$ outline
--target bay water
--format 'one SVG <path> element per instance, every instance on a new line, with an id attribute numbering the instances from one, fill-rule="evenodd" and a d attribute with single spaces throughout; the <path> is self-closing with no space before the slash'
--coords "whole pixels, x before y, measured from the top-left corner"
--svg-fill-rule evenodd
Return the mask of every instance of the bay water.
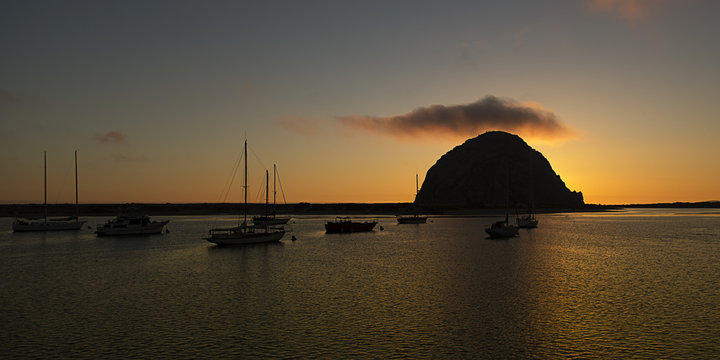
<path id="1" fill-rule="evenodd" d="M 503 240 L 488 239 L 483 230 L 500 217 L 430 217 L 428 224 L 400 225 L 390 216 L 363 216 L 380 222 L 371 233 L 325 234 L 323 224 L 334 216 L 295 216 L 280 243 L 221 248 L 201 239 L 210 227 L 234 224 L 238 219 L 230 216 L 193 216 L 153 217 L 170 220 L 167 234 L 135 237 L 96 237 L 90 229 L 74 232 L 12 233 L 12 218 L 0 218 L 0 358 L 12 358 L 478 358 L 720 358 L 720 210 L 708 209 L 634 209 L 614 212 L 540 214 L 537 229 L 521 229 L 519 237 Z M 95 227 L 108 217 L 87 217 L 88 225 Z"/>

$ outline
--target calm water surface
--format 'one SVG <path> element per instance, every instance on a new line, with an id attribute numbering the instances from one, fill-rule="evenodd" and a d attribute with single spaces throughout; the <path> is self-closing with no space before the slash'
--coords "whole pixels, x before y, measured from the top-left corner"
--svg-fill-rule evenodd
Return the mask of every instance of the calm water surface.
<path id="1" fill-rule="evenodd" d="M 324 234 L 323 222 L 332 217 L 298 217 L 286 237 L 279 243 L 222 249 L 200 239 L 209 227 L 235 222 L 231 217 L 170 217 L 169 234 L 126 238 L 96 238 L 92 232 L 11 233 L 11 219 L 0 217 L 0 358 L 212 358 L 216 357 L 261 358 L 720 358 L 720 212 L 713 210 L 634 210 L 620 213 L 584 213 L 539 215 L 540 228 L 520 231 L 520 237 L 507 240 L 486 240 L 483 229 L 497 219 L 492 217 L 436 217 L 424 225 L 398 225 L 392 217 L 377 217 L 384 230 L 361 234 Z M 108 219 L 87 218 L 93 227 Z"/>

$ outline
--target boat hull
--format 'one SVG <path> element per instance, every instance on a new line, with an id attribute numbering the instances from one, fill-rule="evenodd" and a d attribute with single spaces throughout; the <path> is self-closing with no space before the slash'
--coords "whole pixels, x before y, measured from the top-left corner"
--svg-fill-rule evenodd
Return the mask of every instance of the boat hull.
<path id="1" fill-rule="evenodd" d="M 518 228 L 516 227 L 512 227 L 514 228 L 498 230 L 500 229 L 486 229 L 486 233 L 488 234 L 490 238 L 508 238 L 518 236 Z"/>
<path id="2" fill-rule="evenodd" d="M 285 231 L 277 231 L 264 233 L 264 232 L 259 233 L 237 232 L 222 232 L 220 233 L 211 231 L 209 236 L 204 238 L 206 241 L 220 245 L 242 245 L 266 243 L 277 242 L 284 236 Z"/>
<path id="3" fill-rule="evenodd" d="M 368 232 L 373 230 L 377 223 L 376 221 L 370 222 L 353 222 L 349 221 L 333 222 L 329 222 L 325 223 L 326 233 L 343 233 L 364 232 Z"/>
<path id="4" fill-rule="evenodd" d="M 261 227 L 265 226 L 282 225 L 287 224 L 290 219 L 291 218 L 271 217 L 259 216 L 257 217 L 253 217 L 253 224 L 254 224 Z"/>
<path id="5" fill-rule="evenodd" d="M 427 217 L 419 216 L 411 216 L 407 217 L 398 217 L 397 220 L 399 224 L 423 224 L 427 222 Z"/>
<path id="6" fill-rule="evenodd" d="M 507 221 L 500 221 L 493 224 L 488 228 L 485 229 L 486 233 L 488 234 L 490 238 L 508 238 L 518 236 L 519 232 L 519 227 L 510 225 Z"/>
<path id="7" fill-rule="evenodd" d="M 138 235 L 144 235 L 161 234 L 164 228 L 170 221 L 154 221 L 152 223 L 140 226 L 134 226 L 116 227 L 104 225 L 97 228 L 96 233 L 99 236 L 115 236 Z"/>
<path id="8" fill-rule="evenodd" d="M 85 221 L 31 221 L 15 220 L 12 226 L 14 232 L 50 231 L 57 231 L 80 230 L 85 223 Z"/>
<path id="9" fill-rule="evenodd" d="M 523 228 L 536 228 L 538 225 L 538 220 L 534 218 L 518 218 L 517 221 L 518 227 Z"/>

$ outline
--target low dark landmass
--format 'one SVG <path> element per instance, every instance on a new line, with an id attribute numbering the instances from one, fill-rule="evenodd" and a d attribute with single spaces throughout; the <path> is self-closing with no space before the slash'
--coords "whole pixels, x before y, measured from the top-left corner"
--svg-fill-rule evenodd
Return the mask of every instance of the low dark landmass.
<path id="1" fill-rule="evenodd" d="M 80 204 L 80 216 L 113 216 L 125 212 L 139 211 L 152 216 L 195 215 L 242 215 L 243 205 L 232 203 L 189 203 L 181 204 L 133 203 L 131 204 Z M 415 208 L 412 203 L 302 203 L 276 205 L 277 215 L 396 215 L 413 213 Z M 720 208 L 720 201 L 707 201 L 703 202 L 686 202 L 610 205 L 588 204 L 576 207 L 532 209 L 534 213 L 588 212 L 595 211 L 613 211 L 625 208 Z M 427 215 L 490 215 L 503 214 L 506 208 L 494 207 L 420 207 L 420 213 Z M 0 217 L 44 217 L 43 204 L 0 204 Z M 75 213 L 75 204 L 48 204 L 48 216 L 68 216 Z M 248 216 L 265 214 L 265 204 L 248 204 Z M 526 209 L 518 209 L 521 214 Z M 510 213 L 515 213 L 516 209 L 512 209 Z"/>
<path id="2" fill-rule="evenodd" d="M 181 204 L 133 203 L 131 204 L 81 204 L 79 208 L 80 216 L 112 216 L 127 212 L 141 212 L 153 216 L 194 215 L 237 215 L 243 213 L 243 205 L 232 203 L 193 203 Z M 276 205 L 277 215 L 389 215 L 410 214 L 416 210 L 412 203 L 306 203 Z M 505 208 L 490 207 L 486 208 L 476 207 L 421 207 L 420 212 L 427 215 L 479 215 L 500 214 L 505 212 Z M 9 204 L 0 206 L 0 217 L 44 217 L 44 211 L 43 204 Z M 570 208 L 556 208 L 534 209 L 534 213 L 546 213 L 617 210 L 618 206 L 586 204 L 580 207 Z M 68 216 L 75 213 L 75 204 L 48 204 L 48 216 Z M 265 204 L 248 204 L 248 216 L 265 214 Z M 525 209 L 518 209 L 521 213 Z M 516 209 L 510 209 L 514 213 Z"/>
<path id="3" fill-rule="evenodd" d="M 681 202 L 665 203 L 643 204 L 636 204 L 618 205 L 625 208 L 720 208 L 720 201 L 705 201 L 703 202 Z"/>

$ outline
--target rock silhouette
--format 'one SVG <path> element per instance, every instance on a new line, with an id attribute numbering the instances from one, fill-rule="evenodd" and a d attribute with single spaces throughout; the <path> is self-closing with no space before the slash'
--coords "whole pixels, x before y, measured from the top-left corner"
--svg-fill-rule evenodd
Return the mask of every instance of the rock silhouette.
<path id="1" fill-rule="evenodd" d="M 492 131 L 477 136 L 456 147 L 444 155 L 429 169 L 415 200 L 415 204 L 422 206 L 445 207 L 475 207 L 494 208 L 505 207 L 508 201 L 511 208 L 569 208 L 581 207 L 584 203 L 582 193 L 569 190 L 542 154 L 528 145 L 519 136 L 499 131 Z"/>

